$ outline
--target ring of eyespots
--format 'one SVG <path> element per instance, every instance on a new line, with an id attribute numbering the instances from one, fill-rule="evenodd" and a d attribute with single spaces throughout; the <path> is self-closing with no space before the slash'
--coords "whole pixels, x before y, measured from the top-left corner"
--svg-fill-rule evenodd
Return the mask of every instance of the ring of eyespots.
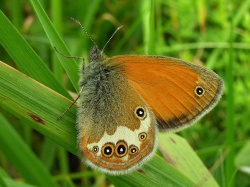
<path id="1" fill-rule="evenodd" d="M 114 155 L 115 149 L 115 145 L 112 143 L 107 143 L 103 145 L 101 151 L 103 156 L 108 157 L 112 157 L 113 153 Z"/>
<path id="2" fill-rule="evenodd" d="M 200 97 L 204 95 L 205 91 L 205 89 L 204 88 L 200 86 L 196 86 L 195 91 L 194 91 L 196 95 L 196 96 Z"/>
<path id="3" fill-rule="evenodd" d="M 115 148 L 115 155 L 118 157 L 122 157 L 126 155 L 128 151 L 128 146 L 126 142 L 124 141 L 118 141 Z"/>
<path id="4" fill-rule="evenodd" d="M 141 120 L 144 120 L 145 119 L 147 115 L 146 111 L 143 107 L 140 106 L 136 107 L 136 108 L 134 112 L 135 116 Z"/>
<path id="5" fill-rule="evenodd" d="M 115 156 L 120 157 L 120 158 L 126 156 L 128 154 L 132 156 L 138 153 L 139 149 L 137 146 L 133 145 L 131 145 L 128 147 L 127 143 L 125 141 L 121 140 L 116 143 L 116 145 L 115 145 L 112 143 L 107 143 L 103 145 L 101 151 L 103 156 L 109 158 L 113 156 L 115 153 Z M 96 154 L 99 150 L 98 146 L 95 146 L 92 149 Z M 142 135 L 146 137 L 145 135 L 141 133 Z"/>
<path id="6" fill-rule="evenodd" d="M 143 132 L 138 135 L 138 139 L 141 141 L 143 141 L 147 139 L 147 133 Z"/>
<path id="7" fill-rule="evenodd" d="M 129 148 L 129 154 L 132 155 L 136 154 L 138 151 L 139 150 L 138 147 L 137 147 L 133 145 L 132 144 Z"/>

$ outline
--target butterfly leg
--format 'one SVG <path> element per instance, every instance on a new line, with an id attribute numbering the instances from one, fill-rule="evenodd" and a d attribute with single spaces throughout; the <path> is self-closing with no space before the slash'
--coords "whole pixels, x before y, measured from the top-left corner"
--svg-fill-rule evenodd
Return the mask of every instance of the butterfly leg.
<path id="1" fill-rule="evenodd" d="M 80 97 L 81 94 L 83 89 L 83 86 L 82 86 L 80 91 L 77 97 L 73 102 L 72 104 L 71 102 L 71 104 L 58 118 L 57 116 L 57 120 L 60 120 L 67 111 L 75 104 Z"/>

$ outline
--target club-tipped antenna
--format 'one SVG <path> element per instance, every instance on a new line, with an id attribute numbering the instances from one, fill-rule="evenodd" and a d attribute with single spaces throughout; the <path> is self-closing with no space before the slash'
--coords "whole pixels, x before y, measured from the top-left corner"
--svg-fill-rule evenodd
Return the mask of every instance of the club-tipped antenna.
<path id="1" fill-rule="evenodd" d="M 113 37 L 118 31 L 119 30 L 124 26 L 122 25 L 120 26 L 116 29 L 112 35 L 106 43 L 102 49 L 101 52 L 103 52 L 103 51 L 107 45 Z"/>
<path id="2" fill-rule="evenodd" d="M 82 25 L 83 24 L 79 23 L 81 22 L 76 19 L 72 17 L 69 18 L 81 26 L 82 29 L 86 34 L 95 46 L 97 46 L 97 45 L 93 39 Z"/>

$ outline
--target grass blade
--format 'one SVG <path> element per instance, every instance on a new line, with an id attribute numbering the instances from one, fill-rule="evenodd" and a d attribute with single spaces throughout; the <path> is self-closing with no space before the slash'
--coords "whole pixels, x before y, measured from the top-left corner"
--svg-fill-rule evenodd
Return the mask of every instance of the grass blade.
<path id="1" fill-rule="evenodd" d="M 0 11 L 0 43 L 5 49 L 9 54 L 16 64 L 21 71 L 38 81 L 56 91 L 69 98 L 72 98 L 69 94 L 59 83 L 48 68 L 25 40 L 24 39 L 17 31 L 7 18 L 3 13 L 4 12 Z"/>
<path id="2" fill-rule="evenodd" d="M 55 182 L 50 175 L 47 170 L 39 160 L 29 148 L 8 122 L 3 116 L 4 115 L 0 114 L 0 143 L 1 141 L 0 148 L 1 150 L 11 162 L 14 166 L 25 179 L 28 182 L 36 185 L 45 187 L 49 186 L 51 187 L 55 187 L 57 186 Z"/>
<path id="3" fill-rule="evenodd" d="M 26 123 L 43 134 L 56 142 L 61 145 L 66 149 L 76 154 L 76 147 L 75 139 L 76 135 L 75 128 L 76 107 L 74 106 L 67 113 L 64 118 L 59 121 L 55 120 L 61 113 L 63 111 L 70 105 L 71 101 L 38 82 L 25 75 L 2 62 L 0 64 L 0 75 L 1 73 L 0 82 L 0 102 L 2 107 L 16 116 L 20 117 Z"/>
<path id="4" fill-rule="evenodd" d="M 35 0 L 30 0 L 30 2 L 34 9 L 43 27 L 52 46 L 52 47 L 56 47 L 59 51 L 67 56 L 71 56 L 68 49 L 63 41 L 58 34 L 50 20 L 46 14 L 39 1 Z M 76 90 L 79 91 L 78 84 L 79 77 L 77 73 L 75 72 L 78 72 L 78 66 L 75 60 L 73 59 L 66 58 L 57 53 L 57 56 L 62 64 L 67 73 L 67 74 L 73 85 Z"/>
<path id="5" fill-rule="evenodd" d="M 234 145 L 235 141 L 235 137 L 234 116 L 234 85 L 233 80 L 234 82 L 233 71 L 234 66 L 233 64 L 234 60 L 233 51 L 234 31 L 233 16 L 233 10 L 230 10 L 231 14 L 230 31 L 230 41 L 229 56 L 229 60 L 227 64 L 227 70 L 226 68 L 227 73 L 227 77 L 228 88 L 227 93 L 228 91 L 227 104 L 227 119 L 226 123 L 227 127 L 226 134 L 226 143 L 228 150 L 229 148 L 229 153 L 226 159 L 225 171 L 225 176 L 226 186 L 234 186 L 234 175 L 235 169 L 234 165 L 235 155 L 235 149 Z"/>

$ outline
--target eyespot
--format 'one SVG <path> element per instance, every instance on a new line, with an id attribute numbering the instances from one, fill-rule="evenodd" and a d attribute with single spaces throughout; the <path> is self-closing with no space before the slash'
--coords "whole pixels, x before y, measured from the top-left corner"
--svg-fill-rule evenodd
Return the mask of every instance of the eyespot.
<path id="1" fill-rule="evenodd" d="M 98 146 L 94 146 L 92 149 L 93 152 L 97 153 L 99 151 L 99 147 Z"/>
<path id="2" fill-rule="evenodd" d="M 204 88 L 203 88 L 200 86 L 196 86 L 195 91 L 195 93 L 198 97 L 202 97 L 200 96 L 204 95 L 205 91 Z"/>
<path id="3" fill-rule="evenodd" d="M 116 145 L 115 152 L 116 156 L 118 157 L 122 157 L 126 155 L 128 151 L 128 147 L 126 142 L 124 141 L 118 141 Z"/>
<path id="4" fill-rule="evenodd" d="M 144 132 L 143 132 L 139 134 L 138 137 L 140 141 L 143 141 L 147 139 L 147 134 Z"/>
<path id="5" fill-rule="evenodd" d="M 129 154 L 132 155 L 136 154 L 138 151 L 139 150 L 138 147 L 137 147 L 133 145 L 132 144 L 129 148 Z"/>
<path id="6" fill-rule="evenodd" d="M 107 143 L 103 145 L 102 148 L 102 155 L 106 157 L 111 157 L 114 153 L 115 147 L 113 143 Z"/>
<path id="7" fill-rule="evenodd" d="M 141 120 L 145 119 L 147 115 L 146 112 L 146 110 L 142 107 L 140 106 L 136 108 L 134 114 L 135 112 L 136 117 L 137 117 Z"/>

